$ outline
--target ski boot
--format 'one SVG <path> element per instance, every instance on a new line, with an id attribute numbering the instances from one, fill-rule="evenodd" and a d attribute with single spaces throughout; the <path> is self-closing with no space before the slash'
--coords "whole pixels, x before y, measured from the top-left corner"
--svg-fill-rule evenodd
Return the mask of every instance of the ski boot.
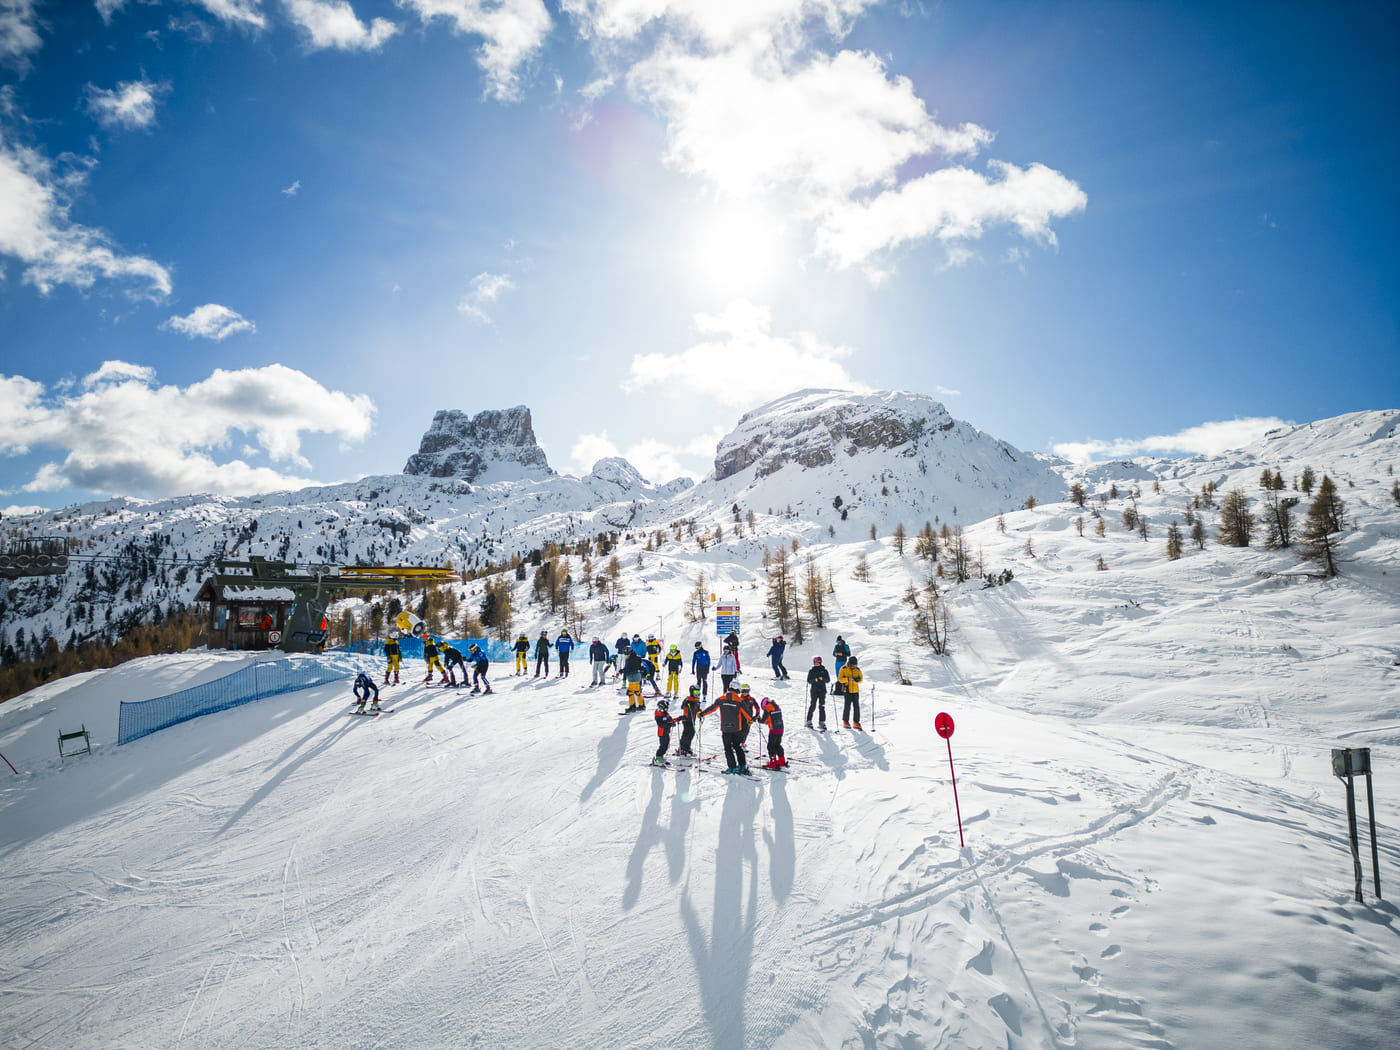
<path id="1" fill-rule="evenodd" d="M 665 757 L 654 756 L 650 763 L 654 766 L 662 766 L 666 765 Z"/>
<path id="2" fill-rule="evenodd" d="M 779 769 L 781 764 L 777 759 L 774 759 L 765 764 L 761 767 L 767 770 L 775 770 Z"/>
<path id="3" fill-rule="evenodd" d="M 849 729 L 851 728 L 851 722 L 843 720 L 843 727 Z"/>
<path id="4" fill-rule="evenodd" d="M 857 730 L 861 730 L 862 728 L 859 722 L 855 722 L 853 728 Z"/>

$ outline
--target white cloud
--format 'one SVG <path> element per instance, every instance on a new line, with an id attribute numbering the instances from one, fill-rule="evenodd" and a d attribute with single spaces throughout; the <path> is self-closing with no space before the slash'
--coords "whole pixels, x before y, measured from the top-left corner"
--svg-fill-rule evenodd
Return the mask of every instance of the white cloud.
<path id="1" fill-rule="evenodd" d="M 62 461 L 43 465 L 26 489 L 43 492 L 66 486 L 102 493 L 161 496 L 210 491 L 230 495 L 309 485 L 308 479 L 237 458 L 220 462 L 213 453 L 231 446 L 235 431 L 248 436 L 270 461 L 310 468 L 299 452 L 302 432 L 336 433 L 345 442 L 362 441 L 369 433 L 375 406 L 367 396 L 329 391 L 303 373 L 280 365 L 232 371 L 217 370 L 207 379 L 184 388 L 156 385 L 152 369 L 124 362 L 108 362 L 77 384 L 75 390 L 46 392 L 41 385 L 20 376 L 0 376 L 0 454 L 22 454 L 37 446 L 51 446 L 67 452 Z"/>
<path id="2" fill-rule="evenodd" d="M 683 445 L 670 444 L 653 439 L 645 439 L 621 450 L 608 436 L 606 430 L 599 434 L 581 434 L 570 451 L 573 467 L 579 475 L 586 475 L 600 459 L 618 457 L 626 459 L 647 479 L 657 484 L 663 484 L 678 477 L 700 478 L 701 473 L 684 465 L 680 457 L 700 457 L 712 462 L 717 445 L 724 435 L 723 429 L 716 427 L 712 433 L 699 435 Z"/>
<path id="3" fill-rule="evenodd" d="M 296 196 L 302 186 L 299 180 L 295 180 L 293 183 L 281 190 L 281 192 L 284 196 L 291 197 Z"/>
<path id="4" fill-rule="evenodd" d="M 1262 438 L 1267 432 L 1290 424 L 1275 417 L 1248 417 L 1229 421 L 1207 422 L 1170 435 L 1159 435 L 1138 439 L 1095 440 L 1059 443 L 1051 447 L 1056 454 L 1073 461 L 1087 463 L 1095 460 L 1125 458 L 1140 455 L 1219 455 L 1230 450 L 1242 448 Z"/>
<path id="5" fill-rule="evenodd" d="M 989 225 L 1012 225 L 1025 237 L 1055 244 L 1051 221 L 1084 209 L 1088 198 L 1075 183 L 1044 165 L 1033 164 L 1025 169 L 994 160 L 990 166 L 995 179 L 963 167 L 946 168 L 922 176 L 867 201 L 847 201 L 835 207 L 824 217 L 816 236 L 817 252 L 841 269 L 856 265 L 878 253 L 910 241 L 933 237 L 958 247 L 958 242 L 981 237 Z"/>
<path id="6" fill-rule="evenodd" d="M 100 89 L 89 83 L 85 86 L 86 112 L 105 128 L 133 130 L 147 129 L 155 123 L 155 111 L 158 100 L 170 91 L 170 83 L 153 83 L 143 78 L 138 81 L 120 82 L 115 90 Z"/>
<path id="7" fill-rule="evenodd" d="M 294 23 L 302 29 L 310 50 L 333 49 L 352 51 L 375 51 L 398 32 L 398 25 L 384 18 L 375 18 L 368 27 L 361 22 L 347 0 L 283 0 L 287 13 Z"/>
<path id="8" fill-rule="evenodd" d="M 491 319 L 485 311 L 485 306 L 496 301 L 503 292 L 515 288 L 514 283 L 508 275 L 483 273 L 473 278 L 471 290 L 457 303 L 457 310 L 486 323 L 491 323 Z"/>
<path id="9" fill-rule="evenodd" d="M 164 329 L 174 330 L 192 338 L 196 336 L 220 341 L 233 334 L 256 331 L 255 325 L 228 307 L 210 303 L 198 307 L 185 317 L 172 316 L 160 326 Z"/>
<path id="10" fill-rule="evenodd" d="M 584 36 L 613 41 L 630 40 L 656 27 L 716 50 L 758 38 L 799 47 L 802 28 L 816 25 L 835 36 L 845 35 L 851 19 L 878 0 L 563 0 L 561 8 L 576 19 Z"/>
<path id="11" fill-rule="evenodd" d="M 717 315 L 695 315 L 696 330 L 709 338 L 676 354 L 654 353 L 634 355 L 623 389 L 631 393 L 655 386 L 681 397 L 707 396 L 725 405 L 745 407 L 759 404 L 796 388 L 813 387 L 860 390 L 869 389 L 852 379 L 839 360 L 851 355 L 851 348 L 828 345 L 812 333 L 801 332 L 786 336 L 773 336 L 770 310 L 738 299 Z"/>
<path id="12" fill-rule="evenodd" d="M 23 75 L 29 68 L 29 56 L 43 45 L 38 32 L 35 0 L 0 0 L 0 64 L 16 69 Z"/>
<path id="13" fill-rule="evenodd" d="M 448 20 L 456 33 L 484 37 L 484 42 L 477 53 L 477 61 L 487 76 L 487 94 L 505 102 L 519 97 L 519 70 L 540 48 L 553 23 L 542 0 L 397 0 L 398 6 L 414 10 L 425 23 L 440 18 Z"/>
<path id="14" fill-rule="evenodd" d="M 790 68 L 773 54 L 744 47 L 713 55 L 698 55 L 666 45 L 632 69 L 627 82 L 634 92 L 655 106 L 669 119 L 667 161 L 682 172 L 702 177 L 725 192 L 743 196 L 777 189 L 796 193 L 810 208 L 833 198 L 842 199 L 865 187 L 890 183 L 899 167 L 913 158 L 937 151 L 952 155 L 974 153 L 992 139 L 991 133 L 972 124 L 953 129 L 943 127 L 928 114 L 907 77 L 888 78 L 882 63 L 870 54 L 844 51 L 832 57 L 818 54 L 798 69 Z"/>
<path id="15" fill-rule="evenodd" d="M 565 0 L 562 8 L 576 19 L 584 35 L 609 44 L 606 59 L 631 65 L 625 81 L 634 96 L 651 105 L 667 122 L 666 163 L 727 195 L 764 195 L 769 205 L 799 216 L 812 236 L 817 258 L 838 270 L 857 266 L 875 283 L 892 273 L 891 250 L 909 242 L 938 240 L 952 266 L 974 257 L 965 244 L 999 225 L 1040 244 L 1055 244 L 1051 222 L 1084 208 L 1086 197 L 1070 179 L 1042 165 L 990 164 L 985 174 L 963 166 L 941 169 L 951 159 L 973 157 L 993 143 L 993 132 L 974 123 L 945 124 L 929 111 L 910 78 L 891 74 L 871 52 L 823 47 L 823 37 L 839 41 L 872 0 Z M 925 172 L 909 179 L 911 165 Z M 1023 255 L 1006 256 L 1019 266 Z"/>
<path id="16" fill-rule="evenodd" d="M 961 391 L 945 387 L 940 385 L 935 385 L 935 392 L 941 396 L 956 397 L 961 396 Z"/>
<path id="17" fill-rule="evenodd" d="M 200 6 L 224 23 L 254 29 L 263 29 L 266 25 L 266 18 L 262 13 L 260 0 L 193 0 Z"/>
<path id="18" fill-rule="evenodd" d="M 125 255 L 114 249 L 104 233 L 70 221 L 65 193 L 81 186 L 83 174 L 59 175 L 48 161 L 33 150 L 10 146 L 0 139 L 0 255 L 16 256 L 25 266 L 24 281 L 35 285 L 45 295 L 58 284 L 70 284 L 83 289 L 92 286 L 99 278 L 133 282 L 146 288 L 131 295 L 160 300 L 171 292 L 171 276 L 163 266 L 143 256 Z"/>
<path id="19" fill-rule="evenodd" d="M 110 26 L 112 15 L 116 12 L 124 8 L 127 0 L 95 0 L 95 6 L 100 16 L 105 24 Z"/>

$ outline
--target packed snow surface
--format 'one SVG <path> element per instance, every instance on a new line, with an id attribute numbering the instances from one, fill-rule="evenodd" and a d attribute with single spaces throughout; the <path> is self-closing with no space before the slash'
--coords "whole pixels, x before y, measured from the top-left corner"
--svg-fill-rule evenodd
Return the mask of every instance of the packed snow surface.
<path id="1" fill-rule="evenodd" d="M 1097 536 L 1091 511 L 1056 501 L 967 526 L 988 571 L 1015 570 L 1005 586 L 944 585 L 954 623 L 950 656 L 912 647 L 907 586 L 922 586 L 930 563 L 897 550 L 883 521 L 873 541 L 763 516 L 742 540 L 623 547 L 624 605 L 614 613 L 589 600 L 587 634 L 656 633 L 687 653 L 702 638 L 717 652 L 713 618 L 690 623 L 681 614 L 698 571 L 720 599 L 743 603 L 745 679 L 785 711 L 788 772 L 759 771 L 759 732 L 748 743 L 757 780 L 721 776 L 712 766 L 650 768 L 657 740 L 652 714 L 623 716 L 615 685 L 592 688 L 582 651 L 569 678 L 519 676 L 497 664 L 490 696 L 421 685 L 422 665 L 409 666 L 378 719 L 352 716 L 348 668 L 381 663 L 346 655 L 346 682 L 265 699 L 116 746 L 117 706 L 231 673 L 257 656 L 203 651 L 152 657 L 48 684 L 0 708 L 0 796 L 0 1046 L 8 1048 L 755 1048 L 1394 1048 L 1400 1012 L 1400 913 L 1373 889 L 1364 781 L 1358 781 L 1364 900 L 1357 902 L 1342 783 L 1331 775 L 1331 748 L 1371 747 L 1382 895 L 1400 894 L 1400 508 L 1391 499 L 1394 412 L 1310 439 L 1291 432 L 1237 458 L 1153 468 L 1136 495 L 1094 502 L 1109 527 Z M 1205 481 L 1254 491 L 1262 462 L 1293 478 L 1304 461 L 1338 479 L 1349 517 L 1340 578 L 1309 579 L 1294 552 L 1188 544 L 1180 561 L 1163 556 L 1163 529 Z M 761 550 L 796 539 L 833 583 L 825 625 L 785 654 L 792 681 L 774 681 L 766 659 Z M 817 733 L 803 727 L 802 676 L 841 633 L 866 670 L 861 729 Z M 520 589 L 516 627 L 532 635 L 559 628 Z M 86 725 L 95 753 L 60 761 L 56 736 Z M 1117 521 L 1129 498 L 1153 524 L 1147 541 Z M 717 719 L 704 721 L 701 755 L 719 751 Z M 932 727 L 940 710 L 957 723 L 948 743 Z M 870 579 L 851 578 L 863 554 Z"/>

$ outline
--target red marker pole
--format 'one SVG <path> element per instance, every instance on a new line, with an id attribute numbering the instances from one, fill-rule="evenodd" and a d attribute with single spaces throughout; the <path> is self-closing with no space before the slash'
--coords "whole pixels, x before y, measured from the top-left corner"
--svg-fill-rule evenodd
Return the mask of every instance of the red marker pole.
<path id="1" fill-rule="evenodd" d="M 958 820 L 960 847 L 964 847 L 963 832 L 961 824 L 960 811 L 956 788 L 956 779 L 951 750 L 951 737 L 954 732 L 954 722 L 951 716 L 944 712 L 940 712 L 935 719 L 935 728 L 938 734 L 947 741 L 951 776 L 955 805 L 955 811 Z"/>

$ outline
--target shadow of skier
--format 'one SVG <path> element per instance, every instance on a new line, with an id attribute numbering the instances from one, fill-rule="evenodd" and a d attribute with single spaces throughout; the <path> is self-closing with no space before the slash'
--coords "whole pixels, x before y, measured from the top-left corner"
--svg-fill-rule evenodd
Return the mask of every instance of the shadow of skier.
<path id="1" fill-rule="evenodd" d="M 690 950 L 695 963 L 701 1002 L 715 1050 L 731 1050 L 745 1046 L 744 1001 L 752 967 L 757 917 L 758 858 L 753 825 L 761 800 L 755 784 L 737 783 L 730 785 L 720 819 L 720 833 L 714 857 L 714 903 L 711 933 L 707 944 L 700 921 L 690 901 L 688 888 L 682 893 L 681 908 Z M 747 878 L 743 868 L 748 861 Z"/>
<path id="2" fill-rule="evenodd" d="M 580 797 L 580 802 L 586 802 L 597 789 L 620 764 L 626 752 L 629 718 L 620 718 L 613 732 L 599 741 L 598 748 L 598 770 L 585 786 Z"/>

